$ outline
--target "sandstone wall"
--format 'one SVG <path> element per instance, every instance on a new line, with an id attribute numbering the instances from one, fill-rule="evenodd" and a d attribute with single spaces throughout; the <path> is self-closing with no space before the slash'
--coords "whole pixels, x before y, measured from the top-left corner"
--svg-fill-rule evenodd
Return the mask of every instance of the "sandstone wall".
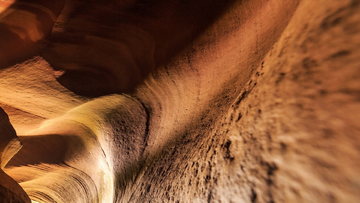
<path id="1" fill-rule="evenodd" d="M 18 183 L 13 182 L 10 191 L 18 191 L 17 198 L 24 194 L 19 184 L 32 200 L 47 202 L 267 202 L 358 202 L 360 191 L 359 161 L 360 107 L 359 101 L 360 79 L 360 2 L 356 0 L 309 0 L 282 2 L 260 0 L 256 1 L 235 1 L 202 33 L 166 64 L 152 70 L 128 95 L 118 94 L 95 98 L 81 96 L 60 85 L 56 78 L 60 70 L 54 71 L 43 58 L 37 57 L 0 70 L 0 106 L 8 113 L 10 120 L 23 144 L 23 148 L 0 172 Z M 1 139 L 1 146 L 9 144 Z M 15 134 L 7 135 L 17 140 Z M 28 201 L 27 197 L 22 197 L 23 202 Z M 0 116 L 7 118 L 1 111 Z"/>

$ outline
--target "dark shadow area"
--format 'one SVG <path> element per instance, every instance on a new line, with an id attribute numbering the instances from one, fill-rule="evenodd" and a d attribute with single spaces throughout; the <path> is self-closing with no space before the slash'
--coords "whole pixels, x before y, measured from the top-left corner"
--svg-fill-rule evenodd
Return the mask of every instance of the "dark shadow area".
<path id="1" fill-rule="evenodd" d="M 23 61 L 29 58 L 40 54 L 40 51 L 44 46 L 41 39 L 51 33 L 55 18 L 59 15 L 64 5 L 65 0 L 48 1 L 42 0 L 17 0 L 13 4 L 0 14 L 0 69 L 2 69 Z"/>
<path id="2" fill-rule="evenodd" d="M 59 164 L 64 163 L 64 159 L 69 145 L 69 137 L 57 135 L 42 135 L 40 136 L 20 136 L 19 138 L 23 144 L 23 146 L 20 150 L 8 163 L 6 167 L 16 167 L 30 165 L 35 165 L 43 163 L 54 164 Z"/>
<path id="3" fill-rule="evenodd" d="M 181 1 L 177 0 L 169 1 L 159 0 L 153 1 L 139 0 L 134 3 L 129 4 L 113 1 L 104 2 L 96 1 L 74 1 L 66 6 L 57 23 L 61 27 L 48 38 L 49 46 L 42 51 L 42 55 L 51 65 L 56 70 L 65 72 L 57 78 L 60 84 L 79 95 L 91 97 L 96 97 L 113 93 L 130 93 L 155 69 L 167 63 L 200 35 L 232 4 L 234 0 L 218 1 Z"/>

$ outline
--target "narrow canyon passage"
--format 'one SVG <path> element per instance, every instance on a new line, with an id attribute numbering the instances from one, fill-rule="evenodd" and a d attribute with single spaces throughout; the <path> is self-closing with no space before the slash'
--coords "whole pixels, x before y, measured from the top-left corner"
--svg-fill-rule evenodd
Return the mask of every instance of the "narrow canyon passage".
<path id="1" fill-rule="evenodd" d="M 272 0 L 196 1 L 164 0 L 150 1 L 52 1 L 18 1 L 0 0 L 0 202 L 118 202 L 247 202 L 251 203 L 326 202 L 338 202 L 355 203 L 360 201 L 360 147 L 360 0 L 294 0 L 281 2 Z"/>

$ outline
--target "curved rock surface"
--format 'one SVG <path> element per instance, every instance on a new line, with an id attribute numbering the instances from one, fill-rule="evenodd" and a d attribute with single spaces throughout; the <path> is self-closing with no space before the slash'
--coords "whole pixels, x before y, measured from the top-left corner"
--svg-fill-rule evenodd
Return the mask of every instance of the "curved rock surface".
<path id="1" fill-rule="evenodd" d="M 237 1 L 134 1 L 108 2 L 76 0 L 67 2 L 49 37 L 36 39 L 25 54 L 15 51 L 0 60 L 0 105 L 9 116 L 11 124 L 5 119 L 0 122 L 0 127 L 14 125 L 17 134 L 7 134 L 0 128 L 1 146 L 7 146 L 11 139 L 16 140 L 18 150 L 22 141 L 22 149 L 14 156 L 16 150 L 3 157 L 5 151 L 1 148 L 1 172 L 9 181 L 1 178 L 0 185 L 16 194 L 11 197 L 0 191 L 4 201 L 13 197 L 29 203 L 29 198 L 36 202 L 270 202 L 356 202 L 360 200 L 359 152 L 360 118 L 360 51 L 360 2 L 356 0 L 307 0 L 275 1 L 271 0 Z M 0 45 L 0 53 L 6 53 L 7 47 L 13 43 L 23 47 L 28 43 L 9 39 Z M 57 16 L 62 4 L 48 5 L 38 0 L 33 2 L 47 8 Z M 42 55 L 21 62 L 40 50 Z M 1 25 L 7 29 L 12 27 L 0 18 Z M 1 111 L 0 116 L 7 118 Z"/>
<path id="2" fill-rule="evenodd" d="M 11 124 L 7 115 L 0 107 L 0 136 L 1 140 L 0 147 L 0 199 L 5 203 L 9 202 L 10 203 L 14 202 L 15 203 L 21 203 L 30 202 L 29 198 L 25 192 L 19 185 L 19 184 L 15 181 L 3 171 L 5 166 L 12 157 L 19 151 L 21 147 L 21 143 L 17 136 L 15 131 Z"/>

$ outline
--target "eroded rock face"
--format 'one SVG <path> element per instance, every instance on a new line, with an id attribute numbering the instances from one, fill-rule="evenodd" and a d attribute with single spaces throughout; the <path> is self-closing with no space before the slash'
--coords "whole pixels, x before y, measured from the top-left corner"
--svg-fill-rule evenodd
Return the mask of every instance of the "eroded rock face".
<path id="1" fill-rule="evenodd" d="M 23 189 L 21 188 L 17 182 L 16 182 L 3 171 L 5 166 L 12 157 L 19 151 L 21 147 L 21 143 L 17 136 L 15 131 L 11 124 L 7 115 L 0 107 L 0 137 L 1 141 L 0 146 L 0 199 L 5 203 L 9 202 L 20 203 L 30 202 L 30 200 Z"/>
<path id="2" fill-rule="evenodd" d="M 359 155 L 357 147 L 359 131 L 358 115 L 359 103 L 359 80 L 358 56 L 359 38 L 359 26 L 354 23 L 360 19 L 356 11 L 360 7 L 355 1 L 340 2 L 319 8 L 315 2 L 302 1 L 281 37 L 265 57 L 254 70 L 252 76 L 232 103 L 226 106 L 228 110 L 215 122 L 212 117 L 203 116 L 202 124 L 197 125 L 185 132 L 184 140 L 170 148 L 147 169 L 142 179 L 138 181 L 138 187 L 131 199 L 132 203 L 150 200 L 156 202 L 166 201 L 173 202 L 355 202 L 359 201 L 357 182 L 359 164 L 355 161 Z M 228 94 L 224 93 L 221 100 L 208 108 L 209 112 L 228 99 Z"/>
<path id="3" fill-rule="evenodd" d="M 17 1 L 13 0 L 2 0 L 0 4 L 0 28 L 1 39 L 0 44 L 0 69 L 12 65 L 35 55 L 39 54 L 39 51 L 43 46 L 38 42 L 51 33 L 52 28 L 57 17 L 60 13 L 64 5 L 65 0 L 50 1 L 36 0 Z"/>
<path id="4" fill-rule="evenodd" d="M 114 4 L 76 1 L 66 5 L 58 23 L 67 22 L 55 26 L 55 32 L 49 40 L 51 46 L 43 51 L 45 59 L 38 57 L 0 71 L 0 103 L 7 112 L 24 146 L 5 167 L 4 171 L 21 186 L 31 199 L 40 202 L 297 202 L 359 202 L 359 147 L 360 107 L 359 103 L 360 75 L 359 65 L 360 29 L 359 1 L 273 1 L 257 0 L 226 2 L 211 1 L 206 11 L 195 13 L 205 2 L 156 1 L 152 3 L 139 1 L 123 1 Z M 123 16 L 122 20 L 99 22 L 99 17 L 108 12 L 110 21 L 114 16 Z M 135 62 L 128 70 L 134 70 L 130 75 L 114 65 Z M 95 94 L 118 93 L 93 99 L 80 96 Z M 50 66 L 54 67 L 58 81 L 78 95 L 59 85 Z M 114 80 L 107 79 L 101 71 L 114 76 Z M 84 85 L 90 77 L 95 86 Z M 73 72 L 71 78 L 62 73 Z M 203 18 L 210 19 L 203 24 Z M 178 22 L 177 27 L 170 22 Z"/>
<path id="5" fill-rule="evenodd" d="M 60 18 L 62 20 L 48 40 L 49 46 L 41 52 L 45 59 L 57 70 L 63 71 L 63 74 L 58 76 L 58 81 L 67 88 L 81 95 L 96 96 L 113 93 L 130 93 L 152 72 L 160 66 L 165 64 L 189 44 L 225 10 L 233 1 L 229 0 L 204 1 L 206 0 L 188 1 L 173 0 L 169 1 L 160 0 L 152 1 L 110 1 L 106 2 L 98 1 L 92 2 L 79 0 L 73 2 L 66 6 Z"/>

